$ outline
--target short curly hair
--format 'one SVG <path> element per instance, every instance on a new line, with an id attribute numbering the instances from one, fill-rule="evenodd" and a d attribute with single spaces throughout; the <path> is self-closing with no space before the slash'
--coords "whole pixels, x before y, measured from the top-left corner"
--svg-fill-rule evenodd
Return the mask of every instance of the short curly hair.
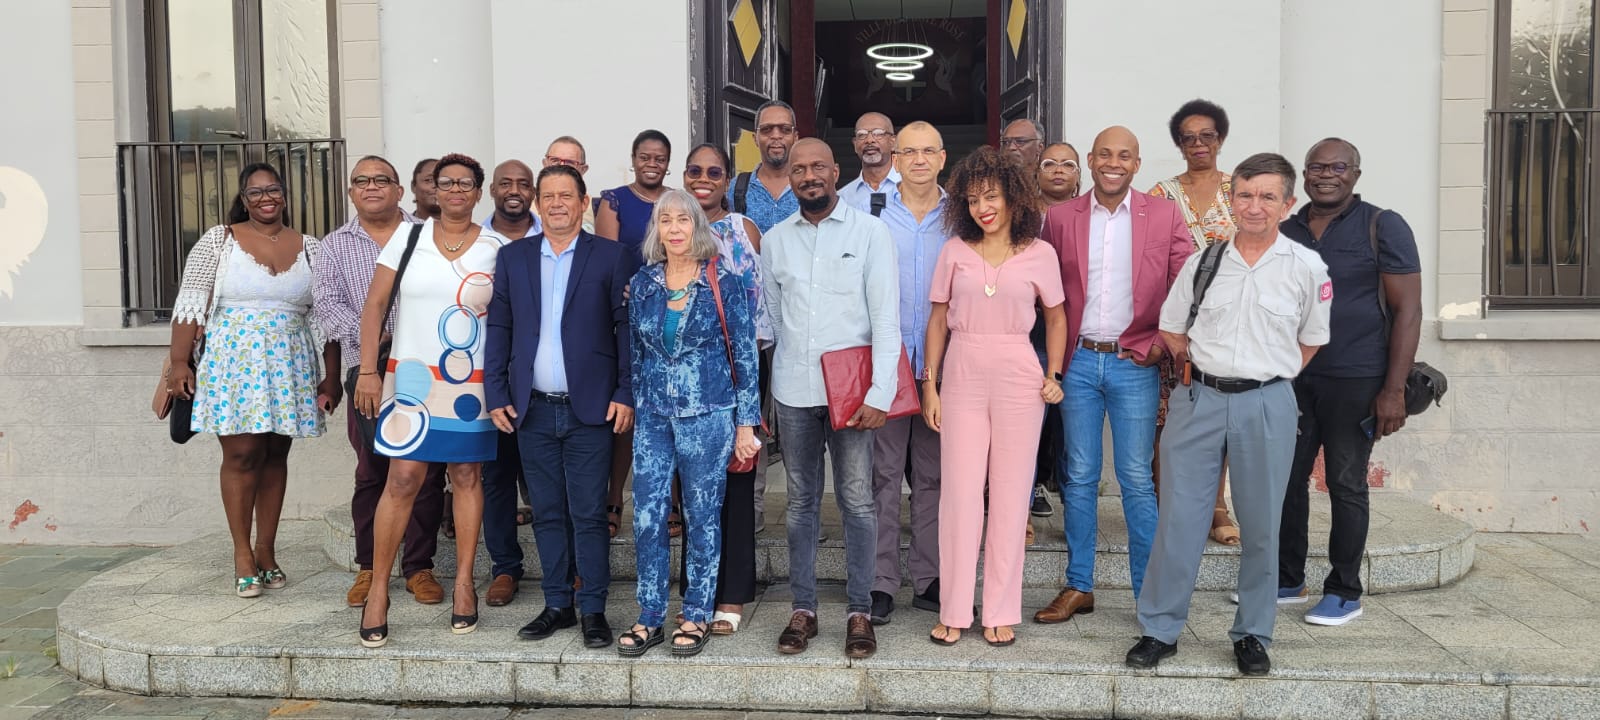
<path id="1" fill-rule="evenodd" d="M 449 166 L 458 165 L 467 168 L 471 173 L 474 180 L 474 188 L 483 188 L 485 177 L 485 173 L 481 164 L 470 156 L 458 153 L 451 153 L 440 157 L 433 170 L 433 179 L 437 182 L 443 169 Z"/>
<path id="2" fill-rule="evenodd" d="M 1024 246 L 1039 236 L 1044 216 L 1041 208 L 1034 169 L 1026 169 L 1008 154 L 989 146 L 981 146 L 956 164 L 945 186 L 947 195 L 942 205 L 946 232 L 969 242 L 980 241 L 985 233 L 970 214 L 967 194 L 993 184 L 999 188 L 1011 213 L 1012 245 Z"/>
<path id="3" fill-rule="evenodd" d="M 1198 115 L 1211 119 L 1214 124 L 1219 140 L 1226 141 L 1229 131 L 1229 121 L 1226 111 L 1218 105 L 1207 100 L 1201 99 L 1194 99 L 1183 104 L 1171 118 L 1169 122 L 1169 130 L 1173 143 L 1181 148 L 1182 144 L 1180 139 L 1181 135 L 1180 127 L 1184 120 L 1189 117 Z"/>

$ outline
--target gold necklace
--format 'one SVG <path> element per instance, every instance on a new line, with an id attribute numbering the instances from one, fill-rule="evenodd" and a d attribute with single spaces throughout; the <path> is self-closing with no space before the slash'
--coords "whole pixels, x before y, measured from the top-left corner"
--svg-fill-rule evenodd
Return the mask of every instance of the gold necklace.
<path id="1" fill-rule="evenodd" d="M 448 235 L 446 233 L 446 238 L 443 242 L 446 251 L 452 253 L 458 252 L 467 242 L 467 233 L 463 233 L 459 242 L 452 246 L 449 242 Z"/>
<path id="2" fill-rule="evenodd" d="M 991 268 L 987 255 L 980 249 L 980 256 L 983 260 L 984 286 L 984 291 L 987 297 L 992 297 L 997 293 L 999 279 L 1005 263 L 1012 256 L 1012 248 L 1008 243 L 1005 253 L 1005 257 L 1001 260 L 999 265 L 994 267 L 995 273 L 994 283 L 990 284 L 987 271 Z"/>
<path id="3" fill-rule="evenodd" d="M 253 231 L 266 238 L 270 241 L 274 243 L 278 242 L 279 237 L 285 228 L 282 225 L 277 232 L 270 235 L 260 229 L 255 220 L 250 220 L 249 223 Z"/>

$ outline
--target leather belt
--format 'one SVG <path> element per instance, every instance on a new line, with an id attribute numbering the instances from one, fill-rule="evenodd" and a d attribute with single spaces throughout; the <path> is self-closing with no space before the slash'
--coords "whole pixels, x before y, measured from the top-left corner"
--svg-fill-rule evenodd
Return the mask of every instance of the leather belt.
<path id="1" fill-rule="evenodd" d="M 1096 341 L 1086 338 L 1080 338 L 1080 347 L 1102 353 L 1119 353 L 1123 349 L 1115 342 L 1102 342 Z"/>
<path id="2" fill-rule="evenodd" d="M 560 405 L 570 405 L 571 402 L 569 393 L 545 393 L 534 389 L 531 394 L 532 399 L 541 401 L 546 403 Z"/>
<path id="3" fill-rule="evenodd" d="M 1195 368 L 1191 373 L 1195 380 L 1222 393 L 1233 394 L 1259 389 L 1283 381 L 1284 377 L 1276 377 L 1263 381 L 1259 380 L 1221 377 L 1207 374 Z"/>

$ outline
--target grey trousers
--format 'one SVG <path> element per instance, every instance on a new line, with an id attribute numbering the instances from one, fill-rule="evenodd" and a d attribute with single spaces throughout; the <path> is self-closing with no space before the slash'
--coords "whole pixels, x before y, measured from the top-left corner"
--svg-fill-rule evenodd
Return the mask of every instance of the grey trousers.
<path id="1" fill-rule="evenodd" d="M 902 582 L 899 562 L 901 489 L 902 478 L 910 485 L 910 511 L 911 539 L 906 563 L 913 591 L 922 593 L 939 575 L 938 521 L 940 493 L 940 440 L 919 415 L 889 420 L 885 426 L 874 431 L 873 474 L 874 503 L 877 516 L 876 572 L 872 590 L 894 594 Z"/>
<path id="2" fill-rule="evenodd" d="M 1241 557 L 1238 584 L 1239 604 L 1230 637 L 1234 642 L 1251 635 L 1269 646 L 1277 612 L 1279 526 L 1296 440 L 1297 408 L 1292 381 L 1281 381 L 1259 389 L 1228 395 L 1197 383 L 1173 390 L 1160 449 L 1161 475 L 1159 522 L 1137 610 L 1137 617 L 1144 634 L 1165 643 L 1176 643 L 1185 625 L 1202 554 L 1209 531 L 1224 459 L 1228 462 L 1235 512 L 1241 535 Z"/>

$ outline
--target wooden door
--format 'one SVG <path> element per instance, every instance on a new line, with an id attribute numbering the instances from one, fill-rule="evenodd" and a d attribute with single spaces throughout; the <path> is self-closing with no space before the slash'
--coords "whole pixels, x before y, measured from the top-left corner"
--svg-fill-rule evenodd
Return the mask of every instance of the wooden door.
<path id="1" fill-rule="evenodd" d="M 692 97 L 691 135 L 700 141 L 715 143 L 729 150 L 738 172 L 753 170 L 761 158 L 754 133 L 756 109 L 763 103 L 778 96 L 781 58 L 776 35 L 778 0 L 708 0 L 690 4 L 691 27 L 704 35 L 700 42 L 690 44 L 701 52 L 691 57 L 691 69 L 697 88 Z"/>
<path id="2" fill-rule="evenodd" d="M 1016 119 L 1027 118 L 1037 121 L 1044 128 L 1047 141 L 1060 137 L 1062 120 L 1060 84 L 1063 52 L 1064 3 L 1047 0 L 988 0 L 989 30 L 988 34 L 989 134 L 991 143 L 997 142 L 1005 125 Z"/>

